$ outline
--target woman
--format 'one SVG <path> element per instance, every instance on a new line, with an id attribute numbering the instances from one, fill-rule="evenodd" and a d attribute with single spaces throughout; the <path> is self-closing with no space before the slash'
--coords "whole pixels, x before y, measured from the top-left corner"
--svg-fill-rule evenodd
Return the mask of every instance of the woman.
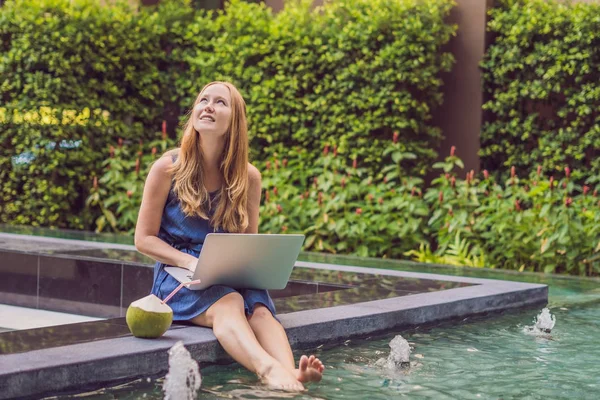
<path id="1" fill-rule="evenodd" d="M 135 243 L 137 250 L 156 260 L 152 293 L 163 299 L 180 284 L 163 269 L 167 264 L 194 271 L 205 235 L 210 232 L 234 232 L 257 233 L 261 190 L 261 176 L 258 170 L 248 162 L 248 144 L 245 102 L 238 91 L 231 83 L 213 82 L 204 87 L 198 96 L 185 126 L 180 148 L 166 153 L 152 166 L 146 181 L 135 234 Z M 320 360 L 312 356 L 302 356 L 296 369 L 291 349 L 284 329 L 274 317 L 276 308 L 266 290 L 238 290 L 224 286 L 216 285 L 203 290 L 181 289 L 169 302 L 174 314 L 174 320 L 187 320 L 197 325 L 211 328 L 222 346 L 232 358 L 256 374 L 271 388 L 293 391 L 303 390 L 303 382 L 320 381 L 324 367 Z"/>

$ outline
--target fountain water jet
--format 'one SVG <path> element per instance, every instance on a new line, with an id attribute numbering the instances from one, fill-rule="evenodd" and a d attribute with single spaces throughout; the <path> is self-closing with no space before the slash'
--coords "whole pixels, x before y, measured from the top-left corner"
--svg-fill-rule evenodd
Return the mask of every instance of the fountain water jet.
<path id="1" fill-rule="evenodd" d="M 544 308 L 541 313 L 537 317 L 535 323 L 535 327 L 540 331 L 546 333 L 550 333 L 554 326 L 556 322 L 555 316 L 551 315 L 548 308 Z"/>
<path id="2" fill-rule="evenodd" d="M 378 360 L 376 364 L 383 367 L 390 369 L 396 370 L 400 368 L 406 368 L 410 366 L 410 355 L 411 351 L 409 343 L 401 335 L 397 335 L 390 341 L 389 345 L 391 349 L 390 353 L 387 359 L 382 359 Z"/>
<path id="3" fill-rule="evenodd" d="M 165 400 L 195 400 L 199 389 L 201 385 L 201 378 L 198 363 L 192 358 L 190 354 L 185 348 L 182 342 L 178 341 L 169 351 L 169 371 L 166 376 L 163 386 L 163 390 L 165 393 Z"/>
<path id="4" fill-rule="evenodd" d="M 542 337 L 548 337 L 556 323 L 556 319 L 554 315 L 551 315 L 548 308 L 544 308 L 540 313 L 534 320 L 534 326 L 527 326 L 524 328 L 524 332 L 533 335 Z"/>

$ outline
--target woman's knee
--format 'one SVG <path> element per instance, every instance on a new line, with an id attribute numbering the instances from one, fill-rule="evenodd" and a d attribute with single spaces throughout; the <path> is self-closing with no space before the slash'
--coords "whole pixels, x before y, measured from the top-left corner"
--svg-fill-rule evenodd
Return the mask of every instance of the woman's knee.
<path id="1" fill-rule="evenodd" d="M 251 325 L 258 324 L 266 320 L 275 320 L 270 310 L 265 306 L 261 304 L 257 304 L 254 308 L 254 310 L 252 314 L 247 317 Z"/>
<path id="2" fill-rule="evenodd" d="M 209 307 L 207 311 L 199 316 L 193 319 L 192 322 L 197 323 L 202 326 L 213 327 L 221 321 L 226 321 L 226 320 L 236 316 L 243 316 L 245 312 L 244 301 L 242 296 L 237 292 L 231 292 L 222 297 Z"/>

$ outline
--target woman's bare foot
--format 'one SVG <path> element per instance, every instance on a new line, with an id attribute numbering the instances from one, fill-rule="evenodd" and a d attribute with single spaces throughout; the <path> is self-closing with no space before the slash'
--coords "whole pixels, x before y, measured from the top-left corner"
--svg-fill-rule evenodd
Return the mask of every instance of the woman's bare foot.
<path id="1" fill-rule="evenodd" d="M 295 370 L 296 374 L 296 377 L 299 382 L 318 382 L 322 379 L 322 375 L 324 370 L 324 366 L 322 362 L 312 354 L 309 358 L 304 354 L 300 359 L 299 364 L 299 368 Z"/>
<path id="2" fill-rule="evenodd" d="M 280 365 L 275 364 L 268 368 L 261 374 L 259 374 L 260 379 L 271 389 L 293 392 L 299 392 L 304 390 L 303 384 L 291 373 Z"/>

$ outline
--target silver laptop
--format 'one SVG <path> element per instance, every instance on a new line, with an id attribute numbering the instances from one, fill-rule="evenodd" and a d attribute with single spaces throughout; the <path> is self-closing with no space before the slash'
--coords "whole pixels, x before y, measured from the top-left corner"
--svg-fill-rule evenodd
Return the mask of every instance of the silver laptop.
<path id="1" fill-rule="evenodd" d="M 177 267 L 166 267 L 165 271 L 182 283 L 200 279 L 201 283 L 189 285 L 187 289 L 198 290 L 215 285 L 224 285 L 235 288 L 274 289 L 282 289 L 286 286 L 304 241 L 304 235 L 290 234 L 246 234 L 210 233 L 206 237 L 201 250 L 196 268 L 194 273 L 186 269 Z"/>

